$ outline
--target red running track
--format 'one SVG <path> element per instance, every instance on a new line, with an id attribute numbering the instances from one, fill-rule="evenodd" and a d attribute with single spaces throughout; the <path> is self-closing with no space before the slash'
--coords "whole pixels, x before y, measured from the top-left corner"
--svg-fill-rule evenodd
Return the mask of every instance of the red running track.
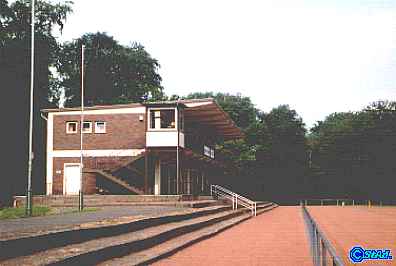
<path id="1" fill-rule="evenodd" d="M 252 265 L 268 265 L 291 266 L 295 265 L 299 266 L 312 265 L 312 261 L 304 222 L 301 207 L 279 207 L 275 209 L 248 220 L 221 233 L 213 237 L 198 243 L 178 252 L 172 256 L 157 262 L 153 265 Z"/>
<path id="2" fill-rule="evenodd" d="M 308 210 L 312 217 L 317 223 L 319 227 L 326 236 L 327 239 L 331 242 L 339 256 L 342 258 L 346 265 L 396 265 L 396 207 L 388 207 L 346 206 L 342 207 L 332 206 L 309 206 Z M 348 257 L 349 251 L 354 246 L 362 246 L 363 248 L 380 249 L 386 248 L 391 250 L 393 257 L 393 261 L 364 261 L 358 264 L 352 264 Z"/>

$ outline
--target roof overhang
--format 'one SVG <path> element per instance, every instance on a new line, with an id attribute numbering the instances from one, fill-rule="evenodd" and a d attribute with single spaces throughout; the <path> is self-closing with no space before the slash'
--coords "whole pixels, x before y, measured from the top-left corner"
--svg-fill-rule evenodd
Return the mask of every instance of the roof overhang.
<path id="1" fill-rule="evenodd" d="M 213 128 L 215 131 L 216 135 L 226 140 L 230 140 L 242 138 L 244 135 L 240 128 L 239 128 L 225 111 L 218 105 L 214 99 L 211 98 L 207 99 L 202 99 L 202 101 L 190 101 L 192 102 L 184 101 L 186 107 L 184 113 L 185 119 L 195 121 L 200 124 Z"/>

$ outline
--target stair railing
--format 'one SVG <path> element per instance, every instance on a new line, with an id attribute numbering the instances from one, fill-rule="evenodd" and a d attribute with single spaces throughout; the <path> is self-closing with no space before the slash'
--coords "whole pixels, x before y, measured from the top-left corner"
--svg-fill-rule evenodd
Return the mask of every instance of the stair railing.
<path id="1" fill-rule="evenodd" d="M 211 196 L 221 197 L 229 200 L 232 201 L 232 205 L 233 209 L 234 210 L 238 208 L 238 205 L 240 205 L 251 210 L 252 214 L 252 215 L 256 216 L 257 214 L 257 204 L 256 202 L 251 200 L 236 193 L 221 186 L 217 185 L 211 185 Z"/>

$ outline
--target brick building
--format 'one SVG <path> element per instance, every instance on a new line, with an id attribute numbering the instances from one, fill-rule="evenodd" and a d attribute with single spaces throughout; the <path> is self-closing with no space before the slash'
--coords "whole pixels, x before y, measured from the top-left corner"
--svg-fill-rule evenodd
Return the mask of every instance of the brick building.
<path id="1" fill-rule="evenodd" d="M 217 141 L 236 139 L 242 136 L 241 131 L 212 98 L 187 100 L 88 107 L 84 109 L 84 118 L 81 120 L 81 110 L 77 108 L 47 109 L 42 110 L 47 120 L 47 150 L 46 191 L 47 195 L 77 195 L 82 183 L 84 194 L 203 194 L 207 193 L 208 185 L 215 182 L 222 165 L 215 151 L 215 145 Z M 81 133 L 81 121 L 82 127 L 83 183 L 80 178 Z"/>

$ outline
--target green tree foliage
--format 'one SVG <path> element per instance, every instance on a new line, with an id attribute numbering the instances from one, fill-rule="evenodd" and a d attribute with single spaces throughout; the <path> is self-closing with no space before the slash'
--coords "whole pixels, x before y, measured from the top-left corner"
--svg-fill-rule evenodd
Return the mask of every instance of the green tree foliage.
<path id="1" fill-rule="evenodd" d="M 8 141 L 1 147 L 8 151 L 7 160 L 12 163 L 5 165 L 4 173 L 12 173 L 9 178 L 3 177 L 0 185 L 2 189 L 0 201 L 9 196 L 9 193 L 18 194 L 24 194 L 26 185 L 28 146 L 28 127 L 30 75 L 30 40 L 31 10 L 30 1 L 19 0 L 10 2 L 6 0 L 0 0 L 0 75 L 2 99 L 4 103 L 2 108 L 12 112 L 12 116 L 7 116 L 4 123 L 8 129 L 4 131 L 3 139 Z M 67 15 L 72 11 L 71 2 L 67 1 L 56 4 L 45 1 L 37 1 L 35 11 L 35 49 L 34 112 L 34 152 L 35 156 L 33 174 L 33 188 L 39 191 L 43 187 L 44 177 L 43 167 L 44 155 L 44 123 L 39 114 L 39 109 L 49 107 L 48 96 L 48 87 L 52 76 L 48 68 L 56 62 L 56 53 L 59 47 L 53 34 L 54 30 L 62 30 Z"/>
<path id="2" fill-rule="evenodd" d="M 251 125 L 255 124 L 258 113 L 258 111 L 255 107 L 250 98 L 240 95 L 234 95 L 226 93 L 200 92 L 190 94 L 183 98 L 191 99 L 214 98 L 224 111 L 228 113 L 238 127 L 240 127 L 245 134 L 249 133 Z M 235 165 L 241 168 L 245 161 L 250 160 L 254 160 L 255 156 L 255 150 L 246 142 L 246 138 L 235 141 L 229 141 L 222 143 L 217 147 L 218 151 L 224 154 L 227 159 Z"/>
<path id="3" fill-rule="evenodd" d="M 396 153 L 396 102 L 380 101 L 372 104 L 358 112 L 336 113 L 330 115 L 322 122 L 318 122 L 311 130 L 309 137 L 309 142 L 312 153 L 312 178 L 311 183 L 316 184 L 319 188 L 310 188 L 324 194 L 359 198 L 389 198 L 394 193 L 391 188 L 395 186 L 394 177 L 396 170 L 394 160 Z"/>
<path id="4" fill-rule="evenodd" d="M 85 44 L 85 100 L 87 105 L 100 104 L 125 103 L 130 102 L 140 102 L 143 95 L 150 94 L 152 99 L 162 99 L 163 95 L 163 89 L 161 85 L 161 78 L 158 72 L 160 66 L 157 60 L 152 58 L 142 45 L 135 43 L 129 46 L 120 45 L 113 37 L 109 36 L 105 33 L 97 33 L 93 34 L 89 33 L 74 41 L 65 43 L 59 53 L 59 59 L 57 65 L 58 72 L 60 73 L 60 82 L 54 86 L 52 90 L 55 101 L 59 101 L 60 92 L 64 89 L 65 93 L 67 106 L 77 106 L 80 104 L 81 74 L 81 46 Z"/>
<path id="5" fill-rule="evenodd" d="M 233 179 L 232 185 L 235 190 L 257 197 L 268 198 L 280 200 L 293 199 L 301 196 L 304 184 L 304 177 L 307 167 L 307 156 L 305 138 L 306 128 L 296 111 L 285 104 L 273 109 L 267 114 L 255 108 L 249 97 L 244 96 L 210 92 L 204 93 L 199 92 L 190 94 L 185 98 L 214 98 L 218 103 L 230 116 L 243 131 L 245 135 L 244 139 L 223 142 L 218 145 L 217 150 L 228 162 L 237 167 L 232 178 L 227 179 L 228 186 Z"/>
<path id="6" fill-rule="evenodd" d="M 290 109 L 288 105 L 282 105 L 273 109 L 267 114 L 261 114 L 261 121 L 262 124 L 260 129 L 261 137 L 257 139 L 259 145 L 261 145 L 264 152 L 268 152 L 271 154 L 271 158 L 275 161 L 282 167 L 291 162 L 305 163 L 305 134 L 306 132 L 305 125 L 295 110 Z M 269 151 L 266 149 L 270 148 Z"/>
<path id="7" fill-rule="evenodd" d="M 256 124 L 255 129 L 249 136 L 249 142 L 255 145 L 256 153 L 256 161 L 253 167 L 255 177 L 260 189 L 257 193 L 262 194 L 273 199 L 284 200 L 289 200 L 301 197 L 303 190 L 304 175 L 307 167 L 307 157 L 305 139 L 306 130 L 305 125 L 295 110 L 286 105 L 282 105 L 272 109 L 269 113 L 261 113 L 259 116 L 259 123 Z"/>

